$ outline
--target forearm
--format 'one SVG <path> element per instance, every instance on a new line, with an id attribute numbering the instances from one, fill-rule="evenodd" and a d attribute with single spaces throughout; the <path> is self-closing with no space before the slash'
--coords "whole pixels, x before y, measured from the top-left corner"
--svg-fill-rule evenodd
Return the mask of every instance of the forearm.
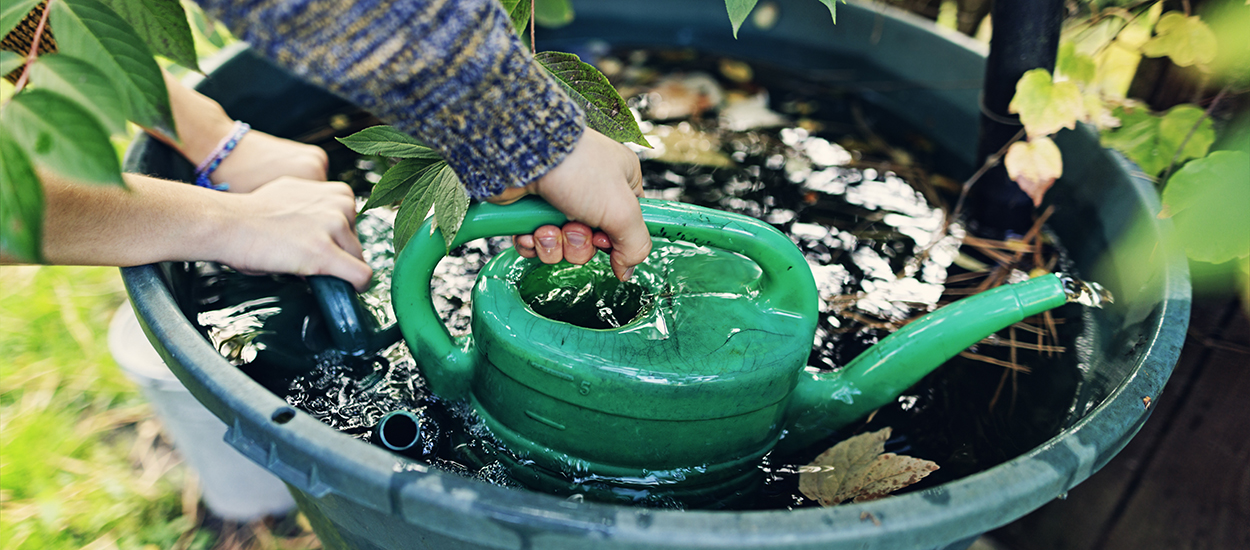
<path id="1" fill-rule="evenodd" d="M 45 197 L 43 248 L 45 262 L 52 264 L 129 266 L 171 260 L 222 260 L 211 245 L 224 207 L 215 191 L 133 174 L 124 175 L 128 188 L 69 183 L 56 175 L 45 172 L 41 175 Z"/>
<path id="2" fill-rule="evenodd" d="M 360 0 L 352 3 L 335 0 L 197 0 L 258 51 L 301 76 L 352 101 L 438 150 L 458 173 L 472 197 L 492 196 L 505 188 L 530 183 L 559 163 L 573 148 L 584 127 L 583 115 L 514 37 L 509 20 L 495 0 Z"/>
<path id="3" fill-rule="evenodd" d="M 145 128 L 147 133 L 176 149 L 193 164 L 198 164 L 212 153 L 219 142 L 234 130 L 234 121 L 217 102 L 182 84 L 168 72 L 162 69 L 162 74 L 169 94 L 171 111 L 178 136 L 177 140 L 158 130 Z"/>

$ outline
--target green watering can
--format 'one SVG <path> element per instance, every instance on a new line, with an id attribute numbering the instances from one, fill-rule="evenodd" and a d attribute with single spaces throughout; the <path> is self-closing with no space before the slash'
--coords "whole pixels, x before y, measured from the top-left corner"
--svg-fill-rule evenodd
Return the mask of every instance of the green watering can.
<path id="1" fill-rule="evenodd" d="M 1005 286 L 956 302 L 905 326 L 835 373 L 813 373 L 804 369 L 813 342 L 819 301 L 811 271 L 796 245 L 770 225 L 750 217 L 678 203 L 643 199 L 641 211 L 656 245 L 648 261 L 637 268 L 634 279 L 655 298 L 638 316 L 617 328 L 591 329 L 541 316 L 523 301 L 519 287 L 542 289 L 547 271 L 537 259 L 524 259 L 513 249 L 497 255 L 478 276 L 473 296 L 472 336 L 455 339 L 442 324 L 429 295 L 432 272 L 447 250 L 440 232 L 425 224 L 396 259 L 392 289 L 393 306 L 403 335 L 436 396 L 470 402 L 491 433 L 508 450 L 500 457 L 516 479 L 534 488 L 559 494 L 582 492 L 601 499 L 630 501 L 664 495 L 692 505 L 712 504 L 742 493 L 760 478 L 757 464 L 767 452 L 800 450 L 888 402 L 954 355 L 1003 327 L 1070 301 L 1077 283 L 1052 274 Z M 546 224 L 561 225 L 567 218 L 539 198 L 529 198 L 507 206 L 477 204 L 471 207 L 452 247 L 479 238 L 526 233 Z"/>

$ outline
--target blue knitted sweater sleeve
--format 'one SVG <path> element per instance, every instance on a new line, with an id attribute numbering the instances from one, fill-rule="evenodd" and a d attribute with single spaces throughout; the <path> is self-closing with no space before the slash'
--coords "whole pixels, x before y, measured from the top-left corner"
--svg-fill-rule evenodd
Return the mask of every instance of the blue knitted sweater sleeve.
<path id="1" fill-rule="evenodd" d="M 537 63 L 514 34 L 508 17 L 496 0 L 197 0 L 205 9 L 256 50 L 305 79 L 329 89 L 433 147 L 445 157 L 475 199 L 500 193 L 505 187 L 525 185 L 546 173 L 569 153 L 585 128 L 584 116 Z"/>

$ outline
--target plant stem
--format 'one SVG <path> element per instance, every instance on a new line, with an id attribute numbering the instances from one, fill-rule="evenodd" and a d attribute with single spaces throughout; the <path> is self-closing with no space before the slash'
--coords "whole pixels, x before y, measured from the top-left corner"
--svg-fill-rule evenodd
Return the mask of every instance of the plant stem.
<path id="1" fill-rule="evenodd" d="M 532 54 L 536 55 L 535 30 L 535 22 L 536 18 L 534 12 L 536 0 L 530 0 L 531 6 L 530 32 L 531 52 Z"/>
<path id="2" fill-rule="evenodd" d="M 15 86 L 14 95 L 22 90 L 27 82 L 31 68 L 38 55 L 38 50 L 42 35 L 44 31 L 49 14 L 51 10 L 51 5 L 54 0 L 48 0 L 36 29 L 26 61 L 24 69 Z"/>
<path id="3" fill-rule="evenodd" d="M 995 153 L 987 158 L 981 167 L 965 182 L 963 186 L 955 207 L 951 215 L 951 219 L 957 219 L 961 213 L 964 202 L 972 186 L 987 172 L 992 168 L 998 165 L 1008 149 L 1012 144 L 1020 140 L 1025 135 L 1026 129 L 1022 128 Z"/>

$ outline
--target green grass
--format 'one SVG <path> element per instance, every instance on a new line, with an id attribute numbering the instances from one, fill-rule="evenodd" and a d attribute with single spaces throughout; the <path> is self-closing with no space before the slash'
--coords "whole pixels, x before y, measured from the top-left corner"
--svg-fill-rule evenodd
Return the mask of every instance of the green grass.
<path id="1" fill-rule="evenodd" d="M 0 404 L 0 549 L 52 550 L 85 548 L 130 550 L 231 548 L 246 549 L 291 549 L 319 547 L 304 527 L 286 528 L 294 538 L 276 537 L 268 524 L 204 527 L 196 482 L 159 432 L 159 423 L 135 386 L 125 378 L 108 353 L 106 340 L 108 321 L 125 299 L 117 268 L 15 267 L 0 267 Z"/>

